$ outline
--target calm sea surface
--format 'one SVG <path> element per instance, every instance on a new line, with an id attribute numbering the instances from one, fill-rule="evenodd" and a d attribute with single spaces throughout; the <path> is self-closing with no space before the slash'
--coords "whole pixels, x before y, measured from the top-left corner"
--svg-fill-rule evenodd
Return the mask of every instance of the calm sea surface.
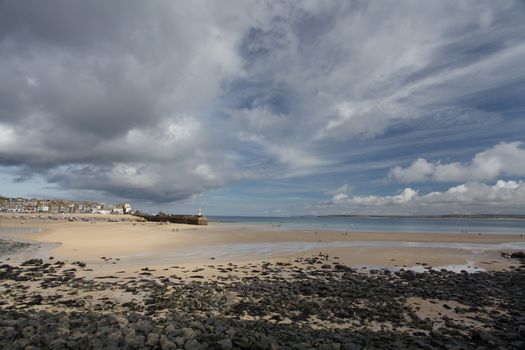
<path id="1" fill-rule="evenodd" d="M 525 234 L 525 220 L 464 219 L 434 219 L 412 218 L 363 218 L 341 217 L 246 217 L 224 216 L 209 216 L 209 220 L 215 222 L 225 222 L 233 224 L 245 225 L 254 224 L 281 230 L 295 229 L 304 230 L 329 230 L 363 232 L 421 232 L 444 233 L 459 233 L 465 230 L 469 233 L 476 233 Z"/>
<path id="2" fill-rule="evenodd" d="M 210 222 L 228 223 L 242 226 L 251 224 L 261 226 L 265 229 L 282 230 L 329 230 L 355 232 L 399 232 L 442 233 L 460 233 L 464 231 L 473 234 L 481 233 L 508 234 L 525 234 L 525 220 L 467 219 L 434 219 L 412 218 L 378 218 L 326 217 L 248 217 L 226 216 L 208 216 Z M 10 227 L 0 226 L 0 233 L 38 233 L 41 229 L 34 227 Z"/>

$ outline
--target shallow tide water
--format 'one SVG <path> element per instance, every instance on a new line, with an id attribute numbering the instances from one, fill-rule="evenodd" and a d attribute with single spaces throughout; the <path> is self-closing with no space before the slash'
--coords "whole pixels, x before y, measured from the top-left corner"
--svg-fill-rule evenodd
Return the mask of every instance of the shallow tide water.
<path id="1" fill-rule="evenodd" d="M 281 217 L 247 217 L 225 216 L 210 216 L 209 221 L 216 223 L 225 223 L 239 225 L 258 225 L 265 229 L 282 230 L 329 230 L 353 232 L 391 232 L 400 233 L 404 232 L 431 233 L 503 234 L 525 234 L 525 220 L 513 219 L 479 219 L 457 218 L 416 218 L 412 217 L 402 218 L 395 217 L 391 218 L 385 217 Z"/>

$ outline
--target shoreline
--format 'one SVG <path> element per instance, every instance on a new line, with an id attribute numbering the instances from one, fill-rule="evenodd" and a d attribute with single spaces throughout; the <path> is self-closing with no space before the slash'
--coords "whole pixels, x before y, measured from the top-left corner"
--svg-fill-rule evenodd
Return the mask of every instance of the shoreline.
<path id="1" fill-rule="evenodd" d="M 2 227 L 14 227 L 16 232 L 0 232 L 0 238 L 24 239 L 38 242 L 50 249 L 40 249 L 39 258 L 46 258 L 47 254 L 66 261 L 82 260 L 92 264 L 98 263 L 103 256 L 118 259 L 115 268 L 136 269 L 143 265 L 163 267 L 173 264 L 206 264 L 212 261 L 237 263 L 269 261 L 288 261 L 300 256 L 315 254 L 321 252 L 338 257 L 349 266 L 378 266 L 396 268 L 403 267 L 410 268 L 422 263 L 433 266 L 463 265 L 481 270 L 505 270 L 511 265 L 508 260 L 500 256 L 501 252 L 525 251 L 525 238 L 519 234 L 500 234 L 426 233 L 358 232 L 323 230 L 288 230 L 260 225 L 214 224 L 203 226 L 141 222 L 139 218 L 131 216 L 83 216 L 85 220 L 71 220 L 71 216 L 54 216 L 52 220 L 40 217 L 8 218 L 4 215 L 2 222 Z M 13 260 L 24 260 L 21 256 Z"/>
<path id="2" fill-rule="evenodd" d="M 525 343 L 525 287 L 525 259 L 501 257 L 501 250 L 510 253 L 511 242 L 525 243 L 513 235 L 414 234 L 277 231 L 261 231 L 255 227 L 236 228 L 229 225 L 199 226 L 134 222 L 126 219 L 122 221 L 23 220 L 2 223 L 30 229 L 0 234 L 0 240 L 9 237 L 31 241 L 39 250 L 0 256 L 0 347 L 73 348 L 191 349 L 313 349 L 332 350 L 430 348 L 443 348 L 449 345 L 466 349 L 502 347 L 519 350 Z M 61 242 L 47 251 L 44 242 Z"/>

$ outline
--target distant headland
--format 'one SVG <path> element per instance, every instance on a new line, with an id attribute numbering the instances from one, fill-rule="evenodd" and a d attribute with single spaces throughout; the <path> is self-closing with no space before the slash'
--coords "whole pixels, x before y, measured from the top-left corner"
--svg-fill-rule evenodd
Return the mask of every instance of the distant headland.
<path id="1" fill-rule="evenodd" d="M 358 218 L 378 218 L 401 219 L 405 218 L 416 219 L 482 219 L 499 220 L 497 219 L 506 220 L 525 220 L 525 214 L 454 214 L 432 215 L 371 215 L 349 214 L 334 214 L 330 215 L 320 215 L 316 217 L 335 217 Z"/>

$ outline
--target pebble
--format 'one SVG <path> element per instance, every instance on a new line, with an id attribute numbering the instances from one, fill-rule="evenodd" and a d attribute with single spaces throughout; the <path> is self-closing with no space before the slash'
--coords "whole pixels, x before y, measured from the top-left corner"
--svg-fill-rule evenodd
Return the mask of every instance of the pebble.
<path id="1" fill-rule="evenodd" d="M 219 340 L 217 343 L 219 346 L 221 350 L 230 350 L 234 347 L 233 346 L 231 339 L 227 338 L 228 339 Z"/>
<path id="2" fill-rule="evenodd" d="M 459 349 L 486 348 L 525 349 L 525 271 L 521 254 L 510 257 L 522 263 L 512 270 L 474 273 L 426 270 L 422 273 L 405 270 L 388 273 L 384 270 L 358 271 L 334 261 L 325 254 L 297 260 L 297 266 L 282 262 L 242 265 L 226 264 L 216 267 L 227 271 L 245 271 L 249 278 L 226 274 L 217 279 L 189 278 L 191 271 L 175 283 L 167 277 L 139 277 L 140 273 L 153 270 L 145 268 L 129 279 L 87 279 L 77 277 L 73 266 L 79 267 L 78 263 L 58 262 L 50 265 L 39 259 L 31 259 L 19 265 L 0 264 L 0 285 L 3 297 L 0 306 L 0 348 L 29 349 L 83 349 L 87 348 L 126 349 L 152 348 L 165 350 L 214 348 L 219 349 L 321 349 L 328 350 L 436 348 L 455 348 Z M 432 302 L 447 315 L 433 320 L 419 318 L 415 310 L 405 302 L 411 296 Z M 95 299 L 81 292 L 98 292 L 108 295 L 128 292 L 134 299 L 123 302 L 107 297 Z M 27 288 L 29 282 L 51 291 L 41 293 Z M 383 330 L 375 329 L 373 325 L 384 326 Z M 463 320 L 479 322 L 478 326 Z"/>

